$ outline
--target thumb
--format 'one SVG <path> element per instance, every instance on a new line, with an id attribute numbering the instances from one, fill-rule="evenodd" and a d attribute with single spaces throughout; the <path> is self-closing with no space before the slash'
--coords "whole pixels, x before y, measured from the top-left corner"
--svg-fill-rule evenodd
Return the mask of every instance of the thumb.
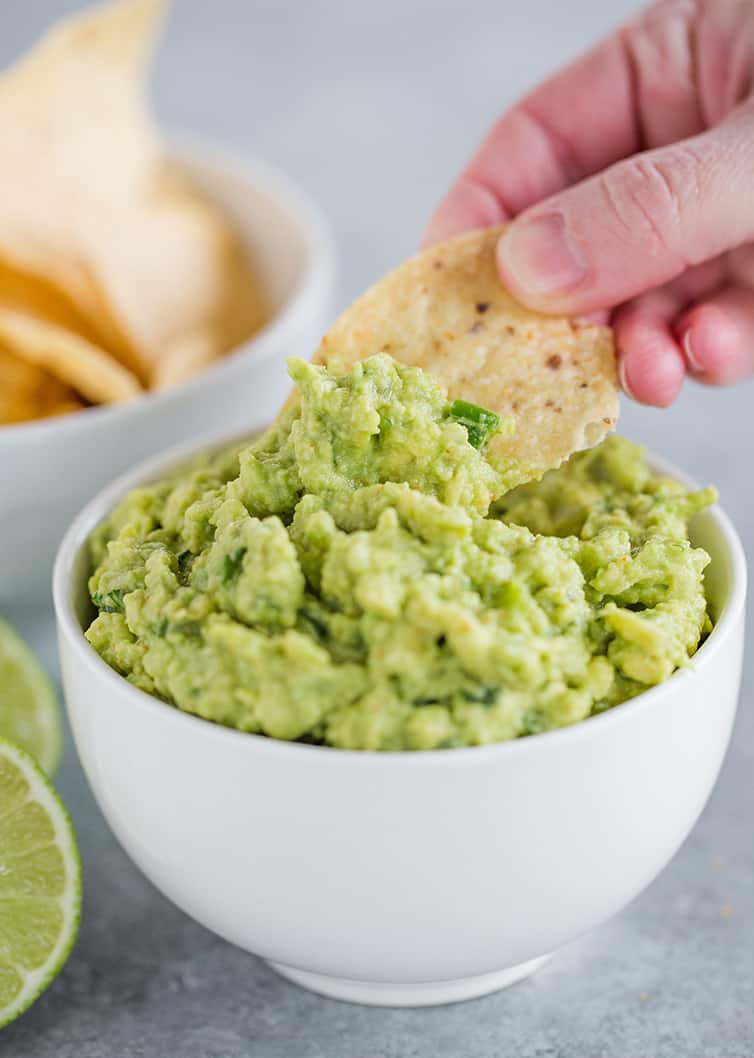
<path id="1" fill-rule="evenodd" d="M 498 267 L 504 283 L 522 302 L 545 311 L 580 313 L 613 306 L 664 283 L 689 268 L 754 238 L 754 99 L 736 109 L 724 123 L 700 135 L 670 146 L 639 154 L 529 208 L 508 227 L 498 243 Z"/>

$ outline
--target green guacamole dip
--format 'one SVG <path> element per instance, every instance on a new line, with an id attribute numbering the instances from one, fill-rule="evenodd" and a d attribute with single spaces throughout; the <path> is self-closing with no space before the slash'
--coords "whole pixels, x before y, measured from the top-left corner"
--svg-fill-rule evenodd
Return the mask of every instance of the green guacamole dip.
<path id="1" fill-rule="evenodd" d="M 708 555 L 688 542 L 687 520 L 715 499 L 712 489 L 694 493 L 647 470 L 639 447 L 616 435 L 533 483 L 506 492 L 506 470 L 489 466 L 483 445 L 497 417 L 459 402 L 451 404 L 434 378 L 382 355 L 363 361 L 345 376 L 295 359 L 289 368 L 301 397 L 260 440 L 129 493 L 93 535 L 90 593 L 98 614 L 85 635 L 106 661 L 136 686 L 192 714 L 245 731 L 351 749 L 416 750 L 492 743 L 568 725 L 617 704 L 666 679 L 691 656 L 710 627 L 703 584 Z"/>

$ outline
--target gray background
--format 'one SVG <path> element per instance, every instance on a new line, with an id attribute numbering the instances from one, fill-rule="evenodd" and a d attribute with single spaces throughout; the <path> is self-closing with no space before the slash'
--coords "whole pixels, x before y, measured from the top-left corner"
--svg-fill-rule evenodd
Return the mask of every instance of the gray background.
<path id="1" fill-rule="evenodd" d="M 754 797 L 754 722 L 751 711 L 754 652 L 750 652 L 738 725 L 720 782 L 693 836 L 659 880 L 617 919 L 564 951 L 534 978 L 496 996 L 448 1008 L 413 1011 L 370 1010 L 320 999 L 281 981 L 259 961 L 212 936 L 171 906 L 138 874 L 106 830 L 69 747 L 59 784 L 78 829 L 85 865 L 85 906 L 80 940 L 65 970 L 39 1004 L 0 1037 L 0 1055 L 27 1058 L 494 1058 L 750 1058 L 754 1053 Z M 158 112 L 167 125 L 198 132 L 273 160 L 304 184 L 326 210 L 335 226 L 342 263 L 341 304 L 415 247 L 431 207 L 492 118 L 521 91 L 624 17 L 635 6 L 625 0 L 471 0 L 456 0 L 178 0 L 154 82 Z M 689 385 L 678 405 L 667 413 L 625 406 L 622 429 L 691 470 L 701 481 L 714 481 L 749 548 L 754 537 L 754 499 L 751 488 L 754 387 L 712 392 Z M 53 18 L 78 5 L 50 0 L 5 0 L 0 15 L 0 63 L 11 59 Z M 19 613 L 16 618 L 52 662 L 51 628 Z"/>

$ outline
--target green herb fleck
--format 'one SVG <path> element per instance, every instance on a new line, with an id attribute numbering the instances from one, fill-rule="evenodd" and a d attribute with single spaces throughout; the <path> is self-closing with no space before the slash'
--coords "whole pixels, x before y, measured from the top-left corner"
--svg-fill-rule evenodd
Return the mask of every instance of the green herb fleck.
<path id="1" fill-rule="evenodd" d="M 480 703 L 486 705 L 491 705 L 496 703 L 499 692 L 499 688 L 490 686 L 481 686 L 464 691 L 464 697 L 469 701 Z"/>
<path id="2" fill-rule="evenodd" d="M 222 579 L 223 583 L 227 584 L 234 580 L 239 576 L 247 550 L 246 546 L 240 546 L 230 553 L 224 556 Z"/>
<path id="3" fill-rule="evenodd" d="M 469 442 L 473 447 L 481 450 L 497 431 L 500 425 L 499 416 L 495 413 L 463 400 L 454 400 L 450 406 L 450 416 L 466 428 Z"/>
<path id="4" fill-rule="evenodd" d="M 105 613 L 122 613 L 124 609 L 123 604 L 124 589 L 114 589 L 106 593 L 95 592 L 92 596 L 92 601 L 99 611 Z"/>
<path id="5" fill-rule="evenodd" d="M 315 612 L 309 608 L 305 608 L 300 611 L 300 616 L 314 631 L 319 638 L 326 641 L 329 637 L 329 629 L 325 621 Z"/>
<path id="6" fill-rule="evenodd" d="M 178 578 L 181 584 L 186 585 L 188 581 L 194 556 L 190 550 L 184 550 L 178 554 L 177 558 L 178 568 Z"/>

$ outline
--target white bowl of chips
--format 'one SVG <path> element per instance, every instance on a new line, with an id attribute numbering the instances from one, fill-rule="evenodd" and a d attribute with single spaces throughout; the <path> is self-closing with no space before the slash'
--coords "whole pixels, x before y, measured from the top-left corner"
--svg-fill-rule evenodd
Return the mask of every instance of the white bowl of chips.
<path id="1" fill-rule="evenodd" d="M 283 174 L 262 161 L 230 155 L 200 142 L 161 140 L 144 105 L 144 80 L 162 6 L 157 0 L 132 0 L 78 15 L 54 28 L 29 55 L 0 77 L 0 114 L 5 132 L 0 151 L 4 185 L 0 217 L 0 609 L 45 599 L 55 550 L 66 524 L 95 491 L 125 468 L 170 444 L 220 429 L 253 427 L 271 419 L 287 392 L 286 357 L 312 352 L 328 318 L 334 282 L 334 245 L 328 225 L 316 206 Z"/>
<path id="2" fill-rule="evenodd" d="M 65 527 L 87 499 L 112 478 L 132 464 L 176 442 L 220 429 L 249 429 L 270 421 L 290 386 L 286 372 L 286 357 L 313 350 L 327 321 L 334 283 L 334 248 L 328 226 L 315 206 L 282 174 L 264 163 L 233 158 L 198 144 L 182 148 L 175 156 L 233 216 L 243 239 L 253 252 L 271 311 L 270 321 L 249 341 L 190 380 L 121 404 L 92 407 L 76 413 L 0 428 L 0 608 L 46 599 L 54 552 Z"/>

